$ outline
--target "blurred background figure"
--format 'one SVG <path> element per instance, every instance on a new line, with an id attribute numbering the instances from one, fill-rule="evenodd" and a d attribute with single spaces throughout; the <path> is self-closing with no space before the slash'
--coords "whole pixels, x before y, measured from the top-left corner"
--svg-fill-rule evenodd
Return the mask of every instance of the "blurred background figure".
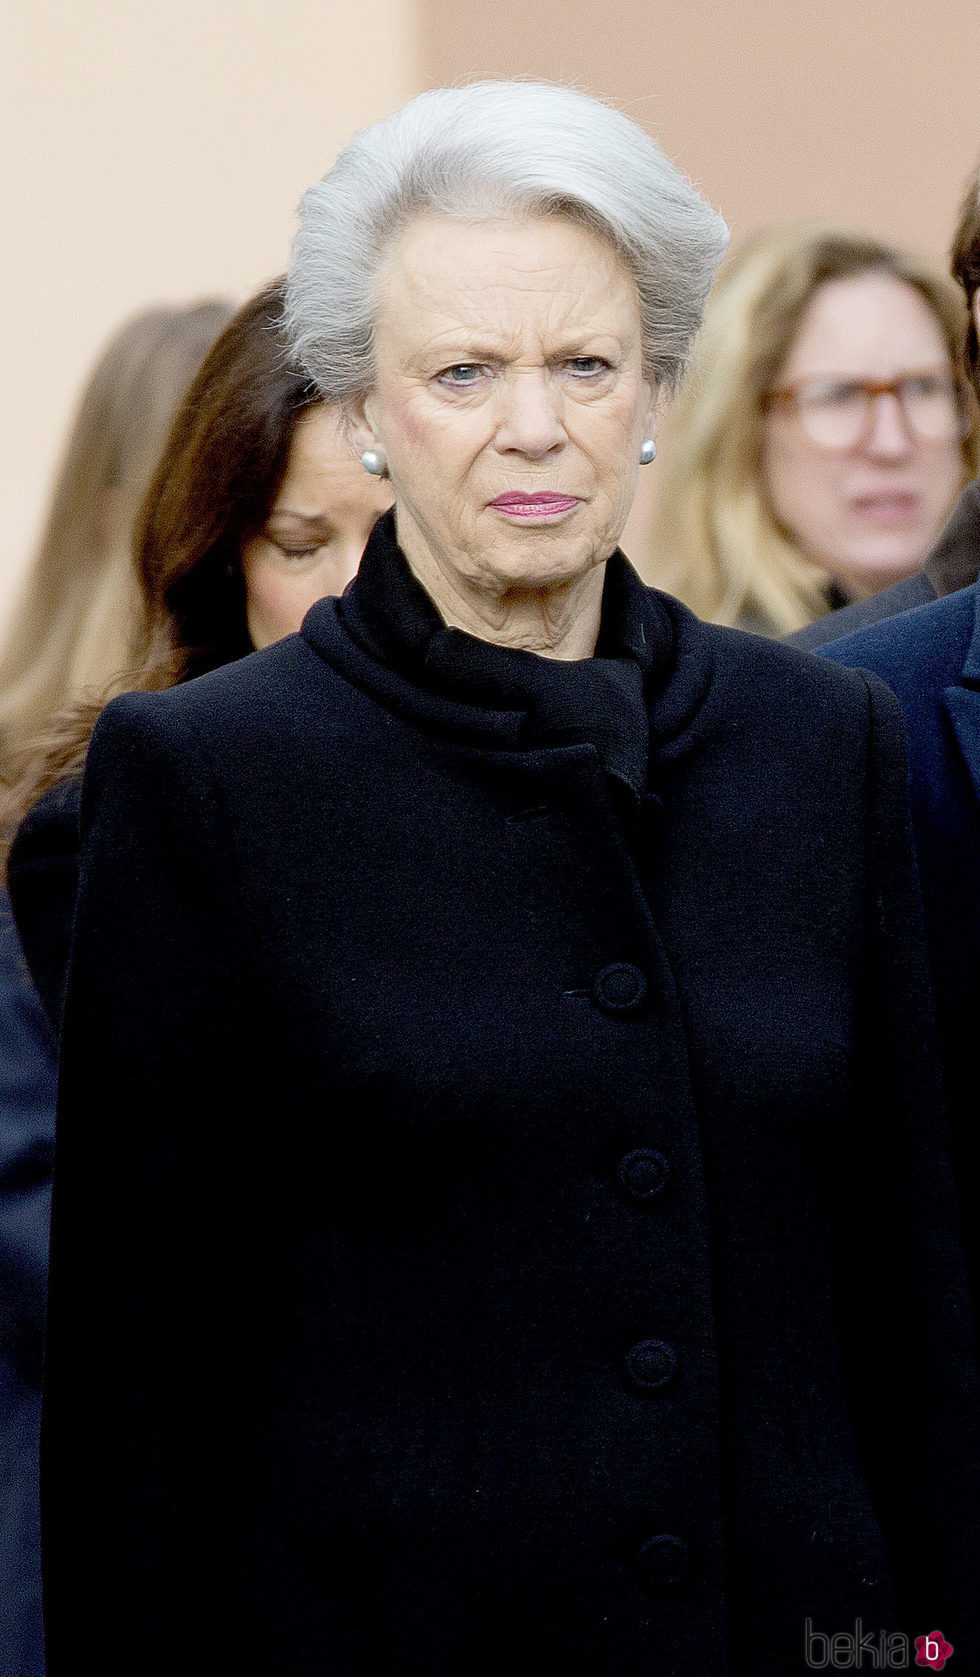
<path id="1" fill-rule="evenodd" d="M 846 601 L 868 596 L 918 571 L 978 461 L 977 413 L 959 373 L 966 321 L 962 297 L 952 281 L 895 247 L 861 235 L 813 224 L 791 223 L 755 236 L 724 268 L 710 300 L 690 377 L 672 409 L 646 575 L 708 619 L 778 636 L 800 629 Z"/>
<path id="2" fill-rule="evenodd" d="M 202 359 L 233 311 L 224 302 L 211 301 L 185 307 L 151 309 L 133 318 L 110 340 L 85 389 L 69 436 L 41 542 L 0 660 L 0 771 L 9 782 L 33 741 L 49 726 L 53 714 L 107 688 L 133 655 L 139 596 L 132 565 L 131 529 L 175 412 Z M 55 1088 L 53 1037 L 27 975 L 5 895 L 0 891 L 0 1669 L 6 1677 L 39 1677 L 43 1670 L 38 1523 L 37 1450 Z"/>
<path id="3" fill-rule="evenodd" d="M 962 1223 L 975 1302 L 980 1305 L 980 1107 L 977 1092 L 975 1037 L 980 1003 L 980 581 L 980 480 L 968 485 L 922 574 L 866 605 L 881 605 L 881 617 L 855 620 L 856 606 L 837 613 L 827 623 L 844 637 L 819 648 L 827 656 L 843 664 L 875 671 L 889 684 L 902 705 L 907 732 L 910 790 L 944 1064 L 950 1125 L 962 1205 Z M 965 365 L 980 401 L 980 171 L 978 167 L 969 182 L 953 243 L 952 270 L 962 285 L 970 313 Z"/>
<path id="4" fill-rule="evenodd" d="M 794 644 L 812 651 L 865 627 L 973 585 L 980 570 L 980 478 L 968 483 L 943 531 L 919 572 L 871 596 L 844 606 L 788 637 Z M 980 167 L 976 168 L 968 181 L 953 239 L 950 259 L 951 273 L 962 289 L 967 309 L 967 328 L 964 349 L 964 370 L 976 397 L 980 401 L 980 338 L 978 334 L 978 295 L 980 291 Z"/>
<path id="5" fill-rule="evenodd" d="M 390 485 L 364 472 L 334 408 L 322 402 L 303 376 L 291 368 L 277 331 L 282 305 L 282 282 L 276 280 L 241 308 L 208 353 L 177 414 L 137 522 L 134 549 L 141 629 L 132 667 L 116 679 L 112 691 L 166 688 L 223 665 L 298 629 L 311 604 L 326 594 L 339 594 L 354 574 L 375 521 L 392 503 Z M 79 778 L 89 738 L 107 692 L 67 711 L 37 743 L 7 801 L 7 833 L 23 821 L 9 859 L 9 884 L 24 952 L 55 1032 L 59 1026 L 77 874 Z"/>
<path id="6" fill-rule="evenodd" d="M 8 779 L 15 754 L 45 726 L 49 717 L 85 693 L 99 693 L 132 656 L 137 594 L 133 581 L 131 539 L 134 520 L 164 446 L 173 416 L 205 354 L 233 313 L 229 303 L 210 301 L 185 307 L 149 309 L 132 318 L 108 343 L 82 395 L 53 491 L 46 525 L 0 658 L 0 769 Z"/>

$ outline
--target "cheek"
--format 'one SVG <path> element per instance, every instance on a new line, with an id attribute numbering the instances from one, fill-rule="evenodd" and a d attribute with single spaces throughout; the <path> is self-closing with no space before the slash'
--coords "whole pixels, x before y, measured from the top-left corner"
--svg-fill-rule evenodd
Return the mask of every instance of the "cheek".
<path id="1" fill-rule="evenodd" d="M 301 573 L 291 577 L 277 566 L 257 561 L 243 564 L 246 587 L 246 610 L 251 637 L 256 646 L 263 646 L 298 630 L 310 606 L 328 590 L 317 573 Z"/>
<path id="2" fill-rule="evenodd" d="M 967 469 L 959 445 L 948 449 L 938 450 L 930 461 L 925 474 L 928 490 L 939 504 L 951 503 L 959 493 L 967 476 Z"/>
<path id="3" fill-rule="evenodd" d="M 839 516 L 844 486 L 840 463 L 830 458 L 799 450 L 776 437 L 765 445 L 760 468 L 761 483 L 771 510 L 778 521 L 805 546 L 811 532 L 822 530 Z"/>
<path id="4" fill-rule="evenodd" d="M 246 592 L 249 621 L 260 625 L 263 636 L 278 638 L 298 629 L 306 610 L 305 597 L 302 591 L 302 579 L 293 579 L 260 570 L 248 584 Z"/>

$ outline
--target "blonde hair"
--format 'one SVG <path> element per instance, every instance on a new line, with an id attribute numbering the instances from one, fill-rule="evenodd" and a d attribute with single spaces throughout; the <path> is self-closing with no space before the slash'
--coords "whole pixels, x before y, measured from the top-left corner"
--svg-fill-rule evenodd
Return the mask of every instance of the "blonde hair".
<path id="1" fill-rule="evenodd" d="M 183 307 L 146 310 L 127 322 L 109 341 L 80 399 L 52 493 L 45 527 L 0 656 L 0 771 L 9 782 L 23 753 L 56 713 L 103 692 L 132 659 L 140 622 L 140 596 L 130 553 L 133 525 L 177 408 L 208 349 L 231 317 L 231 306 L 218 300 Z"/>
<path id="2" fill-rule="evenodd" d="M 957 372 L 961 369 L 967 319 L 962 296 L 951 280 L 907 252 L 867 236 L 819 224 L 794 222 L 761 232 L 724 265 L 708 304 L 687 382 L 672 406 L 646 575 L 706 619 L 781 636 L 807 625 L 828 611 L 827 572 L 807 558 L 778 525 L 762 489 L 763 395 L 776 381 L 810 301 L 821 284 L 874 271 L 893 276 L 917 290 L 937 317 Z M 975 408 L 970 408 L 973 424 L 963 443 L 964 483 L 977 472 L 979 461 Z"/>

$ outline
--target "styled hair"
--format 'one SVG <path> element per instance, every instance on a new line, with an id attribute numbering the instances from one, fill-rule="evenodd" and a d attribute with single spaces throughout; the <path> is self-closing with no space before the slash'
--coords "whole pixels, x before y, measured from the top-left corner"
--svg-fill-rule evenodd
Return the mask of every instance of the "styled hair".
<path id="1" fill-rule="evenodd" d="M 133 551 L 146 614 L 145 664 L 164 668 L 172 685 L 251 652 L 241 560 L 242 547 L 262 529 L 271 511 L 285 473 L 296 423 L 303 412 L 321 400 L 307 378 L 293 367 L 280 331 L 284 283 L 280 276 L 245 304 L 214 344 L 180 408 L 137 521 Z"/>
<path id="2" fill-rule="evenodd" d="M 132 555 L 140 613 L 130 664 L 96 694 L 57 713 L 21 754 L 16 782 L 4 803 L 3 825 L 9 839 L 23 815 L 50 785 L 81 768 L 92 729 L 103 705 L 118 692 L 167 688 L 251 652 L 241 560 L 242 546 L 262 528 L 274 504 L 287 464 L 295 426 L 301 414 L 320 400 L 305 378 L 291 366 L 279 330 L 283 291 L 280 278 L 239 309 L 210 349 L 178 410 L 136 521 Z"/>
<path id="3" fill-rule="evenodd" d="M 980 165 L 970 176 L 964 196 L 951 250 L 951 272 L 963 289 L 969 311 L 964 354 L 965 365 L 975 391 L 980 398 L 980 342 L 973 306 L 980 287 Z"/>
<path id="4" fill-rule="evenodd" d="M 751 239 L 723 268 L 709 303 L 689 379 L 672 406 L 648 557 L 639 561 L 647 580 L 673 593 L 704 619 L 782 636 L 815 620 L 829 610 L 828 575 L 800 550 L 776 521 L 762 486 L 761 468 L 764 428 L 763 398 L 777 380 L 811 300 L 822 284 L 870 273 L 888 274 L 913 288 L 928 305 L 942 331 L 953 369 L 961 368 L 966 319 L 962 298 L 950 279 L 907 252 L 866 235 L 817 224 L 796 222 L 766 230 Z M 975 474 L 979 457 L 975 407 L 964 384 L 962 395 L 974 422 L 962 445 L 964 483 Z"/>
<path id="5" fill-rule="evenodd" d="M 11 760 L 55 711 L 69 705 L 86 692 L 99 691 L 132 659 L 138 607 L 130 544 L 133 524 L 176 409 L 208 349 L 231 316 L 231 306 L 218 300 L 183 307 L 147 309 L 127 322 L 107 344 L 81 396 L 56 479 L 42 536 L 0 654 L 0 765 L 6 776 Z"/>
<path id="6" fill-rule="evenodd" d="M 633 276 L 639 295 L 647 375 L 666 388 L 677 383 L 729 234 L 724 223 L 642 129 L 616 109 L 570 87 L 535 81 L 482 81 L 426 92 L 351 139 L 328 174 L 303 196 L 287 280 L 285 320 L 297 360 L 328 400 L 346 404 L 370 390 L 378 277 L 389 242 L 415 218 L 429 213 L 469 222 L 542 215 L 562 216 L 583 224 L 613 244 Z"/>

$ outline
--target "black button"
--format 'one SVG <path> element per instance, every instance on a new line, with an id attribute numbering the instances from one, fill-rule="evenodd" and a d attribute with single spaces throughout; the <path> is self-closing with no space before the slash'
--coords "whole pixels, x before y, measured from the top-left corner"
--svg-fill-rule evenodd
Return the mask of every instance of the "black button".
<path id="1" fill-rule="evenodd" d="M 661 1193 L 666 1185 L 669 1175 L 669 1168 L 666 1158 L 659 1152 L 652 1149 L 635 1149 L 623 1157 L 619 1164 L 617 1173 L 620 1186 L 629 1198 L 639 1203 L 649 1202 Z"/>
<path id="2" fill-rule="evenodd" d="M 687 1569 L 688 1561 L 688 1547 L 682 1539 L 672 1534 L 661 1534 L 652 1537 L 643 1544 L 636 1557 L 636 1564 L 645 1581 L 653 1585 L 672 1584 L 680 1581 Z"/>
<path id="3" fill-rule="evenodd" d="M 625 1361 L 626 1372 L 633 1385 L 647 1393 L 658 1392 L 667 1386 L 673 1378 L 677 1369 L 677 1358 L 672 1348 L 664 1342 L 652 1339 L 637 1343 L 627 1354 Z"/>
<path id="4" fill-rule="evenodd" d="M 641 1007 L 646 996 L 647 985 L 645 976 L 639 968 L 629 963 L 622 962 L 609 964 L 596 975 L 592 989 L 593 1000 L 600 1009 L 613 1016 L 622 1016 L 634 1013 Z"/>

